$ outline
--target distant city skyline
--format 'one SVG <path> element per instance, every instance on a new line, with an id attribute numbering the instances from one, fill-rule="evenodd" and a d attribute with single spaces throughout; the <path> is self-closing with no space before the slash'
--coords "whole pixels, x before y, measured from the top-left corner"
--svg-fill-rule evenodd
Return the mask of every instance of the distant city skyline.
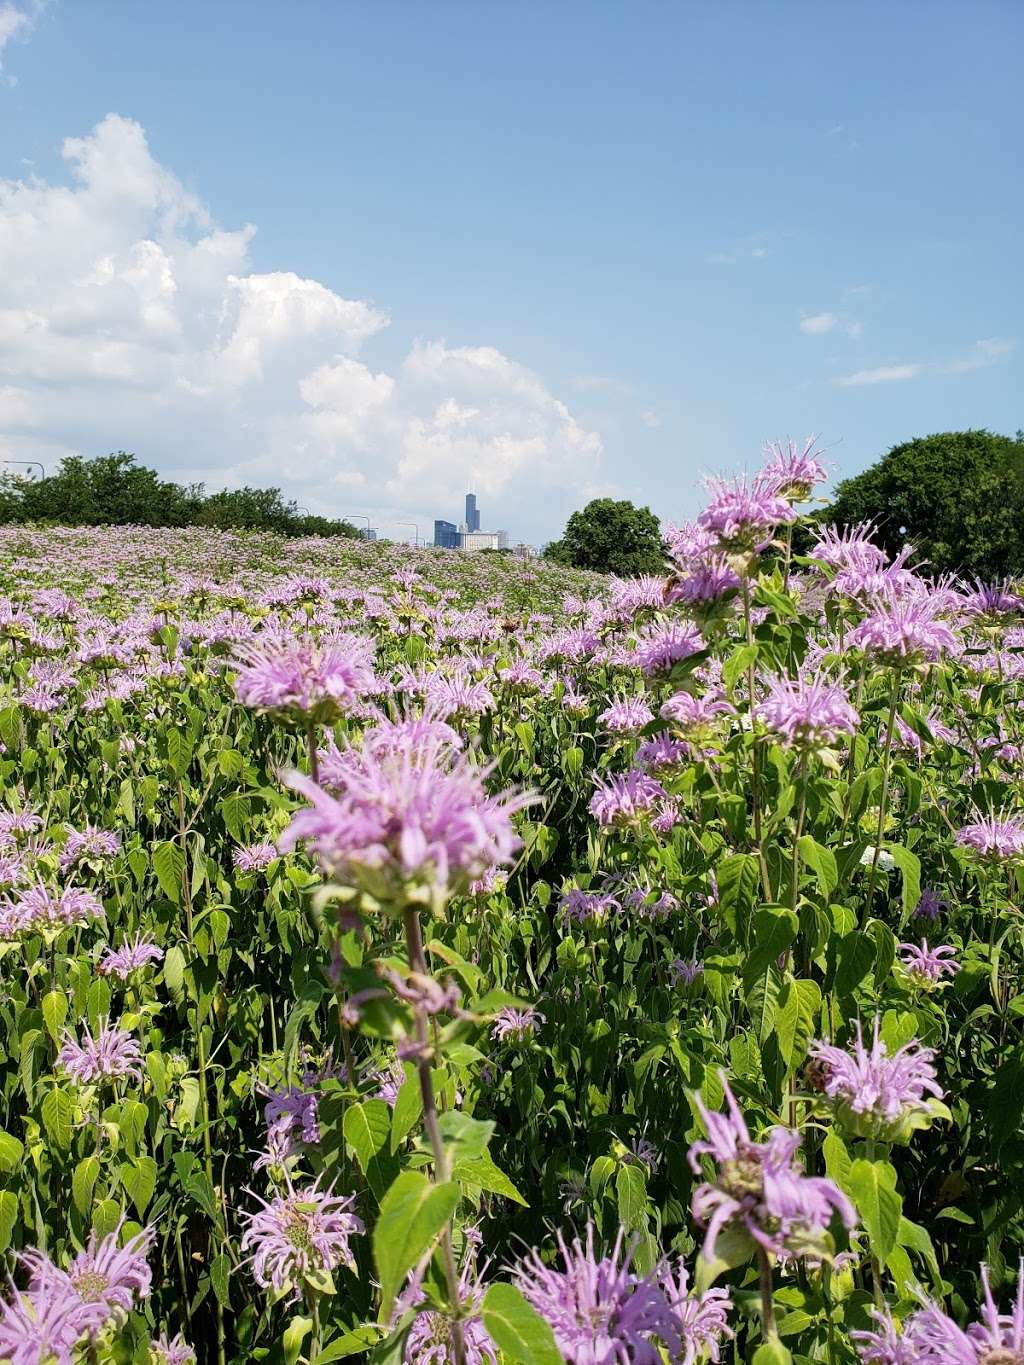
<path id="1" fill-rule="evenodd" d="M 519 537 L 538 544 L 560 536 L 569 513 L 595 496 L 627 497 L 670 522 L 700 509 L 702 476 L 756 466 L 763 440 L 819 434 L 837 478 L 864 468 L 897 442 L 933 431 L 983 426 L 1012 434 L 1021 424 L 1021 217 L 1019 57 L 1024 21 L 1020 0 L 933 0 L 928 4 L 683 4 L 399 3 L 242 6 L 237 0 L 127 6 L 120 0 L 0 0 L 0 457 L 56 465 L 62 455 L 128 449 L 167 477 L 209 486 L 276 486 L 314 513 L 362 518 L 393 539 L 457 514 L 467 487 Z"/>

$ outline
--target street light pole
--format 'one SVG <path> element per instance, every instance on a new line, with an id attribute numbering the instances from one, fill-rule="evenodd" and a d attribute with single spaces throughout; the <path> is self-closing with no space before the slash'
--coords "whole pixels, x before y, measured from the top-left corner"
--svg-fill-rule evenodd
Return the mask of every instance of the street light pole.
<path id="1" fill-rule="evenodd" d="M 418 524 L 410 522 L 395 522 L 394 524 L 396 525 L 412 527 L 414 530 L 414 544 L 417 549 L 419 546 L 419 541 Z"/>
<path id="2" fill-rule="evenodd" d="M 40 471 L 40 478 L 45 478 L 45 469 L 42 463 L 37 461 L 13 460 L 4 458 L 3 464 L 15 464 L 38 468 Z"/>
<path id="3" fill-rule="evenodd" d="M 370 518 L 364 514 L 360 514 L 342 513 L 342 519 L 349 520 L 355 518 L 366 521 L 366 531 L 365 538 L 369 541 L 371 528 Z"/>

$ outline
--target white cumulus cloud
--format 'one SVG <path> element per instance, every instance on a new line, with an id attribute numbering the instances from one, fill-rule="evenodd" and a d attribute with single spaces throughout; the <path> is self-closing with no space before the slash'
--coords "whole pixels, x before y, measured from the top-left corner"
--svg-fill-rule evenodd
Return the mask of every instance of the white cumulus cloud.
<path id="1" fill-rule="evenodd" d="M 905 381 L 918 377 L 927 367 L 919 362 L 860 370 L 835 382 L 845 387 L 857 387 Z"/>
<path id="2" fill-rule="evenodd" d="M 801 319 L 799 326 L 801 331 L 808 335 L 821 335 L 832 331 L 839 323 L 839 317 L 834 313 L 828 311 L 812 315 L 804 315 Z"/>
<path id="3" fill-rule="evenodd" d="M 214 224 L 203 202 L 154 159 L 140 124 L 111 113 L 86 136 L 66 139 L 62 149 L 71 182 L 0 181 L 0 371 L 0 457 L 53 461 L 63 454 L 127 448 L 173 476 L 204 477 L 212 486 L 277 483 L 302 504 L 326 512 L 367 511 L 373 518 L 455 516 L 469 478 L 481 495 L 486 520 L 509 522 L 536 510 L 538 489 L 546 495 L 532 529 L 557 534 L 561 518 L 600 475 L 601 443 L 531 369 L 490 346 L 418 339 L 392 375 L 372 366 L 362 352 L 391 323 L 388 313 L 374 302 L 347 298 L 315 280 L 285 269 L 261 274 L 251 267 L 252 224 L 228 231 Z"/>

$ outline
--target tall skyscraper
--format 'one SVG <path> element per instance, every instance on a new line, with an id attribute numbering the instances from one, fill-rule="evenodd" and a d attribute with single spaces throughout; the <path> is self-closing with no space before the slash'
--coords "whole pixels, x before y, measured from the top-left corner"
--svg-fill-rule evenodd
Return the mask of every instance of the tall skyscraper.
<path id="1" fill-rule="evenodd" d="M 473 532 L 480 530 L 480 514 L 477 508 L 476 497 L 475 493 L 467 493 L 465 500 L 465 517 L 466 531 Z"/>
<path id="2" fill-rule="evenodd" d="M 434 523 L 434 547 L 454 549 L 459 548 L 460 540 L 460 533 L 455 525 L 445 520 L 437 519 Z"/>

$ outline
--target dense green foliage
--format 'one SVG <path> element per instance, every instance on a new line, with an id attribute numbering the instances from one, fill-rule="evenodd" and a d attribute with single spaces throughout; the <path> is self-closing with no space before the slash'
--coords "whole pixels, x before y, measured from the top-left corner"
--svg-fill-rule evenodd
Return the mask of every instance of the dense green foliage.
<path id="1" fill-rule="evenodd" d="M 349 523 L 304 513 L 292 502 L 285 502 L 279 489 L 242 488 L 206 494 L 202 485 L 183 486 L 160 478 L 156 472 L 137 463 L 134 455 L 123 451 L 95 458 L 66 457 L 56 474 L 37 479 L 7 473 L 0 478 L 0 524 L 131 525 L 158 527 L 204 526 L 269 531 L 288 536 L 323 535 L 357 536 L 357 529 Z"/>
<path id="2" fill-rule="evenodd" d="M 544 553 L 544 558 L 572 567 L 627 577 L 660 571 L 664 557 L 660 536 L 659 519 L 646 507 L 637 507 L 629 501 L 600 498 L 591 501 L 586 507 L 570 516 L 561 539 L 548 545 Z"/>
<path id="3" fill-rule="evenodd" d="M 877 539 L 893 555 L 908 541 L 937 573 L 951 572 L 991 579 L 1024 572 L 1024 441 L 980 430 L 936 434 L 897 445 L 867 471 L 839 483 L 833 503 L 819 519 L 840 526 L 871 520 L 877 527 Z"/>

